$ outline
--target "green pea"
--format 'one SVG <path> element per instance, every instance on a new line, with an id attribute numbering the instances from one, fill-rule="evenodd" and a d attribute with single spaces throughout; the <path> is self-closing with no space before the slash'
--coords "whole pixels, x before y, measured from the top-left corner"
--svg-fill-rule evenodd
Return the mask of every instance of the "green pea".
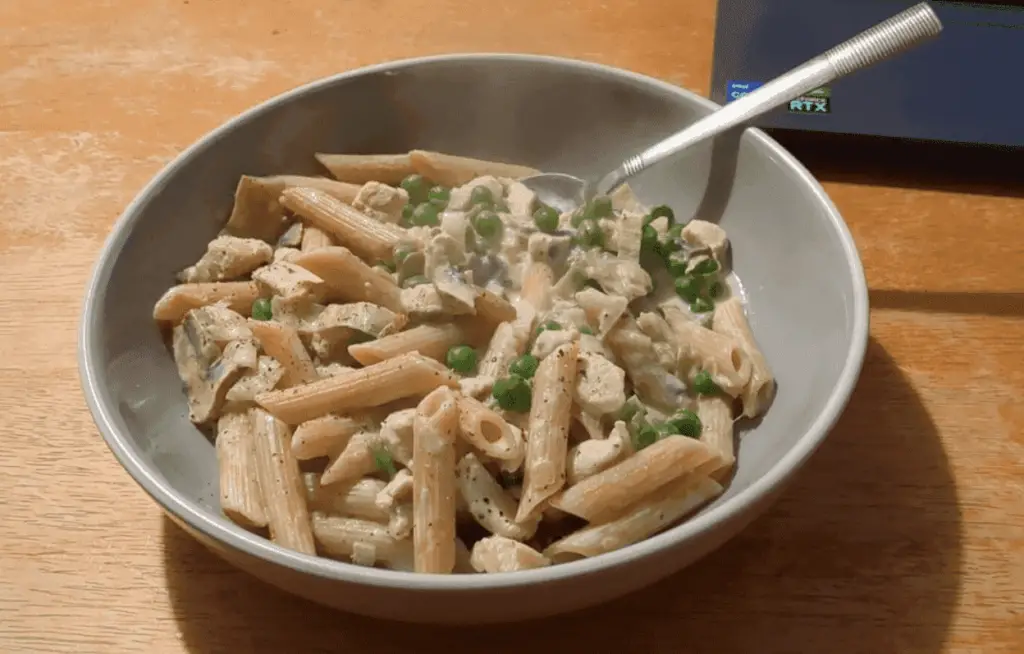
<path id="1" fill-rule="evenodd" d="M 677 295 L 686 301 L 692 303 L 699 299 L 700 284 L 698 280 L 691 275 L 684 274 L 676 279 L 674 284 Z"/>
<path id="2" fill-rule="evenodd" d="M 493 238 L 501 232 L 503 224 L 498 214 L 490 210 L 484 210 L 477 215 L 473 222 L 476 231 L 484 238 Z"/>
<path id="3" fill-rule="evenodd" d="M 427 201 L 441 209 L 447 208 L 450 198 L 450 190 L 443 186 L 434 186 L 428 191 Z"/>
<path id="4" fill-rule="evenodd" d="M 650 225 L 644 225 L 642 232 L 642 236 L 641 245 L 643 251 L 654 252 L 657 250 L 659 239 L 658 232 Z"/>
<path id="5" fill-rule="evenodd" d="M 643 449 L 651 445 L 658 440 L 658 434 L 657 430 L 649 425 L 642 425 L 632 437 L 634 449 L 638 451 Z"/>
<path id="6" fill-rule="evenodd" d="M 686 276 L 687 273 L 688 261 L 684 256 L 672 255 L 666 261 L 666 265 L 671 276 L 677 279 Z"/>
<path id="7" fill-rule="evenodd" d="M 584 325 L 578 328 L 581 334 L 594 335 L 594 330 L 593 332 L 592 328 L 587 325 Z"/>
<path id="8" fill-rule="evenodd" d="M 394 259 L 396 265 L 400 265 L 415 251 L 410 246 L 400 245 L 395 247 L 393 255 Z"/>
<path id="9" fill-rule="evenodd" d="M 642 406 L 634 399 L 630 399 L 623 405 L 619 411 L 619 415 L 618 419 L 629 423 L 635 416 L 641 412 Z"/>
<path id="10" fill-rule="evenodd" d="M 680 412 L 672 416 L 668 421 L 675 426 L 679 434 L 692 438 L 698 438 L 702 430 L 702 425 L 698 416 L 692 411 L 685 409 Z"/>
<path id="11" fill-rule="evenodd" d="M 652 221 L 665 216 L 668 220 L 669 224 L 673 224 L 675 221 L 674 211 L 667 205 L 658 205 L 651 210 L 650 215 Z"/>
<path id="12" fill-rule="evenodd" d="M 403 179 L 399 186 L 408 193 L 410 204 L 417 205 L 427 200 L 428 190 L 427 180 L 423 176 L 416 174 L 412 174 Z"/>
<path id="13" fill-rule="evenodd" d="M 559 225 L 559 214 L 555 209 L 549 206 L 543 205 L 533 213 L 534 221 L 538 229 L 544 232 L 550 233 L 556 231 Z"/>
<path id="14" fill-rule="evenodd" d="M 572 214 L 570 219 L 570 223 L 573 228 L 579 228 L 580 226 L 588 217 L 583 209 L 576 209 Z"/>
<path id="15" fill-rule="evenodd" d="M 672 240 L 678 240 L 682 238 L 682 234 L 683 226 L 680 224 L 674 224 L 669 227 L 667 233 L 667 237 Z"/>
<path id="16" fill-rule="evenodd" d="M 682 249 L 682 245 L 677 241 L 670 238 L 665 238 L 667 239 L 659 240 L 656 249 L 657 253 L 661 256 L 666 259 L 676 252 Z"/>
<path id="17" fill-rule="evenodd" d="M 670 422 L 664 422 L 654 425 L 654 428 L 658 435 L 659 439 L 674 435 L 678 435 L 681 433 L 676 426 Z"/>
<path id="18" fill-rule="evenodd" d="M 411 204 L 406 204 L 402 210 L 402 219 L 401 223 L 405 226 L 412 226 L 412 217 L 415 209 L 415 205 Z"/>
<path id="19" fill-rule="evenodd" d="M 462 374 L 468 374 L 473 371 L 477 362 L 477 355 L 473 348 L 466 345 L 457 345 L 452 347 L 447 351 L 445 359 L 447 366 L 453 370 Z"/>
<path id="20" fill-rule="evenodd" d="M 492 396 L 500 407 L 505 410 L 517 412 L 528 412 L 531 406 L 532 393 L 529 383 L 521 377 L 515 375 L 497 380 L 492 387 Z"/>
<path id="21" fill-rule="evenodd" d="M 724 293 L 724 285 L 718 281 L 714 281 L 708 288 L 708 297 L 712 299 L 717 299 L 721 297 Z"/>
<path id="22" fill-rule="evenodd" d="M 603 247 L 604 243 L 604 233 L 599 224 L 595 221 L 586 221 L 580 227 L 577 233 L 577 239 L 580 244 L 589 247 Z"/>
<path id="23" fill-rule="evenodd" d="M 423 275 L 413 275 L 404 280 L 402 284 L 403 288 L 411 288 L 423 284 L 429 283 L 429 280 Z"/>
<path id="24" fill-rule="evenodd" d="M 411 220 L 412 224 L 416 226 L 435 226 L 439 224 L 439 210 L 435 205 L 425 202 L 416 207 L 413 212 Z"/>
<path id="25" fill-rule="evenodd" d="M 713 302 L 703 297 L 698 297 L 690 303 L 690 310 L 694 313 L 706 313 L 711 311 L 715 308 Z"/>
<path id="26" fill-rule="evenodd" d="M 485 186 L 477 186 L 472 189 L 470 197 L 470 205 L 492 205 L 494 202 L 493 194 L 489 188 Z"/>
<path id="27" fill-rule="evenodd" d="M 695 375 L 693 382 L 693 386 L 697 393 L 701 395 L 712 395 L 718 393 L 720 390 L 713 380 L 710 374 L 706 371 L 702 370 Z"/>
<path id="28" fill-rule="evenodd" d="M 587 208 L 588 217 L 593 218 L 602 218 L 612 216 L 613 212 L 612 201 L 608 196 L 596 196 L 589 204 Z"/>
<path id="29" fill-rule="evenodd" d="M 546 330 L 556 331 L 562 329 L 561 325 L 555 321 L 547 321 L 543 323 L 536 328 L 536 334 L 540 335 L 539 334 Z"/>
<path id="30" fill-rule="evenodd" d="M 711 275 L 719 271 L 720 267 L 717 261 L 713 259 L 704 259 L 695 264 L 692 272 L 697 275 L 704 276 Z"/>
<path id="31" fill-rule="evenodd" d="M 273 316 L 272 304 L 270 300 L 266 298 L 259 298 L 252 304 L 251 314 L 253 319 L 262 321 L 271 320 Z"/>
<path id="32" fill-rule="evenodd" d="M 538 359 L 530 354 L 525 354 L 513 360 L 509 365 L 509 373 L 520 377 L 524 379 L 530 379 L 534 376 L 539 365 Z"/>

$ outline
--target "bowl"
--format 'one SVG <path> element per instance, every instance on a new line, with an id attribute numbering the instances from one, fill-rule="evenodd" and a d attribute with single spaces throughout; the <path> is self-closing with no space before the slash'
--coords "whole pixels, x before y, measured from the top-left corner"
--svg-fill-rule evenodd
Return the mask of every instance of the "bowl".
<path id="1" fill-rule="evenodd" d="M 402 152 L 417 148 L 509 161 L 586 177 L 609 171 L 628 155 L 716 109 L 716 104 L 673 85 L 623 70 L 568 59 L 506 54 L 471 54 L 421 58 L 376 65 L 311 83 L 265 102 L 209 133 L 167 165 L 137 196 L 117 222 L 100 255 L 85 298 L 79 353 L 83 390 L 98 428 L 118 461 L 174 521 L 227 561 L 286 591 L 332 607 L 381 618 L 434 623 L 481 623 L 527 619 L 583 608 L 626 594 L 677 572 L 725 542 L 765 509 L 824 439 L 845 406 L 859 374 L 868 335 L 867 290 L 856 247 L 840 215 L 817 182 L 790 154 L 759 130 L 736 131 L 653 168 L 631 183 L 642 201 L 672 204 L 678 216 L 695 216 L 721 223 L 732 239 L 735 269 L 745 284 L 750 322 L 779 383 L 776 401 L 759 424 L 743 426 L 735 476 L 726 493 L 686 522 L 636 545 L 597 557 L 537 570 L 489 575 L 424 575 L 360 567 L 288 551 L 231 523 L 218 509 L 216 454 L 210 441 L 189 422 L 186 402 L 173 362 L 150 315 L 154 302 L 174 281 L 174 273 L 197 259 L 225 221 L 240 174 L 319 173 L 313 152 Z"/>

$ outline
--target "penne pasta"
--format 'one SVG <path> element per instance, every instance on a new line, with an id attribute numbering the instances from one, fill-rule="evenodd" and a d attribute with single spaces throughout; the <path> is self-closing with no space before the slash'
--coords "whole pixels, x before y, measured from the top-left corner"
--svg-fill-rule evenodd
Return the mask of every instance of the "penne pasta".
<path id="1" fill-rule="evenodd" d="M 299 424 L 294 431 L 292 442 L 292 453 L 298 460 L 304 460 L 327 456 L 335 456 L 342 451 L 350 438 L 356 433 L 369 427 L 369 423 L 365 418 L 359 417 L 340 416 L 332 414 L 328 414 Z"/>
<path id="2" fill-rule="evenodd" d="M 373 473 L 377 471 L 374 454 L 374 448 L 379 446 L 379 432 L 372 429 L 366 429 L 358 432 L 350 438 L 340 453 L 329 462 L 321 477 L 320 482 L 324 486 L 352 483 L 362 477 Z"/>
<path id="3" fill-rule="evenodd" d="M 292 388 L 261 393 L 256 399 L 260 405 L 286 423 L 295 425 L 334 412 L 342 412 L 380 406 L 402 398 L 426 394 L 439 386 L 457 388 L 458 378 L 438 362 L 416 353 L 409 353 L 360 369 L 344 372 L 334 376 Z"/>
<path id="4" fill-rule="evenodd" d="M 251 419 L 244 413 L 233 413 L 222 416 L 217 423 L 216 447 L 219 471 L 220 504 L 223 511 L 233 522 L 247 528 L 261 528 L 267 526 L 267 517 L 263 493 L 259 484 L 256 449 Z"/>
<path id="5" fill-rule="evenodd" d="M 660 440 L 609 468 L 585 479 L 550 500 L 551 506 L 591 522 L 599 522 L 633 504 L 665 484 L 686 474 L 695 473 L 707 476 L 721 468 L 724 464 L 719 454 L 700 442 L 683 436 L 673 435 Z"/>
<path id="6" fill-rule="evenodd" d="M 719 495 L 723 489 L 717 482 L 706 477 L 690 474 L 671 482 L 645 499 L 625 509 L 620 515 L 600 524 L 594 524 L 566 536 L 544 549 L 544 555 L 556 563 L 583 557 L 591 557 L 625 547 L 656 534 Z"/>
<path id="7" fill-rule="evenodd" d="M 478 524 L 493 534 L 519 541 L 526 541 L 535 534 L 539 523 L 539 516 L 535 516 L 523 522 L 516 522 L 517 503 L 490 474 L 474 453 L 468 453 L 461 458 L 456 468 L 456 481 L 460 494 L 467 505 L 469 513 Z"/>
<path id="8" fill-rule="evenodd" d="M 716 332 L 729 336 L 739 342 L 750 362 L 751 370 L 749 381 L 740 395 L 743 406 L 743 415 L 752 418 L 762 414 L 771 402 L 775 392 L 775 379 L 751 331 L 741 301 L 736 297 L 732 297 L 718 303 L 712 316 L 712 329 Z"/>
<path id="9" fill-rule="evenodd" d="M 448 186 L 455 186 L 465 184 L 478 177 L 489 176 L 517 179 L 536 174 L 540 171 L 524 166 L 477 159 L 421 150 L 413 150 L 408 154 L 413 170 L 437 184 Z"/>
<path id="10" fill-rule="evenodd" d="M 254 436 L 256 460 L 259 483 L 263 496 L 270 536 L 275 543 L 305 554 L 316 555 L 316 550 L 310 524 L 310 518 L 306 503 L 306 489 L 296 460 L 290 450 L 290 431 L 287 425 L 261 409 L 256 408 L 249 411 Z"/>
<path id="11" fill-rule="evenodd" d="M 347 352 L 362 365 L 370 365 L 408 353 L 415 352 L 438 361 L 442 361 L 450 347 L 468 342 L 467 333 L 456 323 L 445 324 L 422 324 L 407 330 L 395 333 L 367 342 L 350 345 Z"/>
<path id="12" fill-rule="evenodd" d="M 304 268 L 323 280 L 327 288 L 327 301 L 361 302 L 371 302 L 397 313 L 402 313 L 401 291 L 390 275 L 382 274 L 368 265 L 344 247 L 332 246 L 302 253 L 296 257 L 294 263 Z"/>
<path id="13" fill-rule="evenodd" d="M 503 322 L 496 328 L 478 368 L 478 375 L 482 377 L 498 378 L 506 374 L 509 364 L 524 352 L 528 343 L 530 326 L 518 321 L 512 322 Z"/>
<path id="14" fill-rule="evenodd" d="M 539 261 L 533 261 L 528 266 L 523 277 L 521 295 L 521 299 L 529 305 L 537 313 L 545 312 L 549 307 L 551 289 L 554 283 L 554 274 L 549 264 Z"/>
<path id="15" fill-rule="evenodd" d="M 521 431 L 510 424 L 499 414 L 474 398 L 462 396 L 457 401 L 459 412 L 459 433 L 465 441 L 486 456 L 506 464 L 508 469 L 514 470 L 519 468 L 525 455 L 525 448 Z"/>
<path id="16" fill-rule="evenodd" d="M 511 539 L 496 535 L 482 539 L 475 544 L 471 553 L 470 563 L 476 571 L 484 573 L 494 573 L 511 572 L 546 567 L 552 563 L 549 559 L 529 546 Z"/>
<path id="17" fill-rule="evenodd" d="M 400 540 L 390 535 L 386 526 L 374 522 L 352 518 L 330 516 L 315 512 L 312 517 L 313 532 L 317 542 L 328 555 L 339 558 L 348 559 L 357 564 L 371 566 L 378 563 L 390 568 L 400 570 L 411 570 L 412 554 L 412 543 L 408 540 Z"/>
<path id="18" fill-rule="evenodd" d="M 697 406 L 697 415 L 702 425 L 700 440 L 720 455 L 724 463 L 723 468 L 718 471 L 718 475 L 723 476 L 728 473 L 735 460 L 733 439 L 734 435 L 734 430 L 731 401 L 719 395 L 698 397 Z"/>
<path id="19" fill-rule="evenodd" d="M 385 488 L 385 482 L 372 478 L 363 478 L 351 484 L 322 485 L 316 473 L 304 473 L 303 478 L 306 490 L 307 504 L 311 510 L 341 517 L 357 518 L 385 524 L 390 520 L 390 513 L 388 509 L 379 507 L 376 501 L 377 496 Z"/>
<path id="20" fill-rule="evenodd" d="M 486 324 L 493 326 L 513 320 L 517 317 L 516 309 L 511 303 L 492 292 L 486 289 L 481 289 L 475 300 L 475 308 L 477 317 Z"/>
<path id="21" fill-rule="evenodd" d="M 458 425 L 458 411 L 455 394 L 449 388 L 441 387 L 432 392 L 417 406 L 414 425 L 413 491 L 414 521 L 413 537 L 416 571 L 430 573 L 452 573 L 455 563 L 456 478 L 455 442 Z"/>
<path id="22" fill-rule="evenodd" d="M 306 226 L 303 231 L 300 248 L 302 252 L 307 252 L 335 245 L 334 241 L 328 233 L 318 227 L 312 226 Z"/>
<path id="23" fill-rule="evenodd" d="M 339 201 L 324 192 L 306 188 L 292 188 L 284 191 L 281 197 L 282 204 L 311 226 L 322 230 L 336 239 L 343 245 L 365 260 L 373 261 L 377 260 L 392 261 L 394 248 L 406 237 L 406 230 L 395 225 L 378 221 L 365 215 L 349 205 Z"/>
<path id="24" fill-rule="evenodd" d="M 407 176 L 415 172 L 409 154 L 380 154 L 374 155 L 352 154 L 334 154 L 316 153 L 316 159 L 338 180 L 356 185 L 372 181 L 382 182 L 391 185 L 397 185 Z"/>
<path id="25" fill-rule="evenodd" d="M 246 315 L 250 313 L 254 302 L 265 294 L 255 282 L 243 281 L 245 282 L 221 282 L 182 284 L 170 288 L 154 305 L 153 319 L 159 322 L 179 323 L 190 310 L 219 303 L 236 312 Z"/>
<path id="26" fill-rule="evenodd" d="M 286 388 L 312 382 L 320 378 L 309 354 L 300 339 L 296 330 L 280 322 L 272 321 L 250 320 L 248 326 L 266 353 L 280 363 L 285 372 L 278 386 Z"/>
<path id="27" fill-rule="evenodd" d="M 708 372 L 717 386 L 730 396 L 738 396 L 749 382 L 752 370 L 751 363 L 740 342 L 729 336 L 709 329 L 686 317 L 678 306 L 671 304 L 664 304 L 661 308 L 664 316 L 674 333 L 675 338 L 680 347 L 679 355 L 684 361 L 693 363 L 702 370 Z"/>
<path id="28" fill-rule="evenodd" d="M 529 419 L 524 468 L 523 492 L 516 516 L 516 522 L 524 522 L 539 512 L 541 503 L 559 491 L 565 483 L 569 423 L 571 418 L 572 392 L 577 372 L 577 343 L 571 342 L 561 346 L 541 361 L 534 378 L 534 387 Z"/>

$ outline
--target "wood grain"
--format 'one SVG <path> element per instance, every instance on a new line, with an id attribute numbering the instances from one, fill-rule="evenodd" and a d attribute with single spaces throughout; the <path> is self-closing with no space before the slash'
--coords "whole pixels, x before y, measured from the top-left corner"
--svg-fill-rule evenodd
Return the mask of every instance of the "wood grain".
<path id="1" fill-rule="evenodd" d="M 530 0 L 500 3 L 410 0 L 351 0 L 339 4 L 304 0 L 110 0 L 99 2 L 8 0 L 0 4 L 0 243 L 4 283 L 0 287 L 0 407 L 6 420 L 0 474 L 0 652 L 414 652 L 426 641 L 447 652 L 519 652 L 544 646 L 563 652 L 761 652 L 895 653 L 1024 651 L 1024 423 L 1024 193 L 1014 185 L 916 184 L 909 174 L 893 180 L 817 168 L 859 243 L 872 293 L 872 339 L 862 381 L 832 437 L 777 506 L 734 541 L 693 568 L 659 585 L 599 609 L 530 626 L 453 630 L 389 625 L 328 611 L 288 597 L 226 566 L 173 526 L 119 467 L 100 440 L 81 399 L 75 365 L 76 327 L 86 276 L 115 217 L 147 179 L 184 146 L 231 115 L 278 92 L 328 73 L 393 58 L 448 51 L 503 50 L 566 55 L 618 65 L 707 92 L 714 2 Z"/>

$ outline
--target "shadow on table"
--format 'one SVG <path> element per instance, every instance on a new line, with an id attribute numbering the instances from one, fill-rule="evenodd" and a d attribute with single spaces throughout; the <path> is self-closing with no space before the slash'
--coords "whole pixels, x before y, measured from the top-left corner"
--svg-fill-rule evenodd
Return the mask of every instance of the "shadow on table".
<path id="1" fill-rule="evenodd" d="M 821 181 L 933 190 L 957 193 L 1014 197 L 1024 197 L 1024 186 L 1020 182 L 1019 172 L 1024 155 L 1024 148 L 1002 148 L 964 144 L 913 141 L 900 139 L 781 130 L 771 130 L 771 135 L 790 151 Z"/>
<path id="2" fill-rule="evenodd" d="M 861 380 L 846 411 L 835 430 L 781 500 L 766 515 L 725 546 L 692 567 L 655 586 L 596 609 L 516 626 L 441 628 L 390 623 L 338 613 L 289 596 L 225 564 L 166 519 L 164 533 L 165 563 L 170 599 L 185 645 L 193 654 L 307 652 L 408 653 L 422 651 L 513 653 L 547 648 L 561 652 L 731 652 L 928 653 L 942 650 L 956 600 L 960 567 L 960 525 L 954 481 L 936 429 L 912 387 L 883 348 L 871 340 Z"/>
<path id="3" fill-rule="evenodd" d="M 971 315 L 984 315 L 998 317 L 1015 317 L 1024 316 L 1024 293 L 1008 292 L 941 292 L 874 289 L 869 291 L 870 306 L 874 309 L 887 309 Z"/>

